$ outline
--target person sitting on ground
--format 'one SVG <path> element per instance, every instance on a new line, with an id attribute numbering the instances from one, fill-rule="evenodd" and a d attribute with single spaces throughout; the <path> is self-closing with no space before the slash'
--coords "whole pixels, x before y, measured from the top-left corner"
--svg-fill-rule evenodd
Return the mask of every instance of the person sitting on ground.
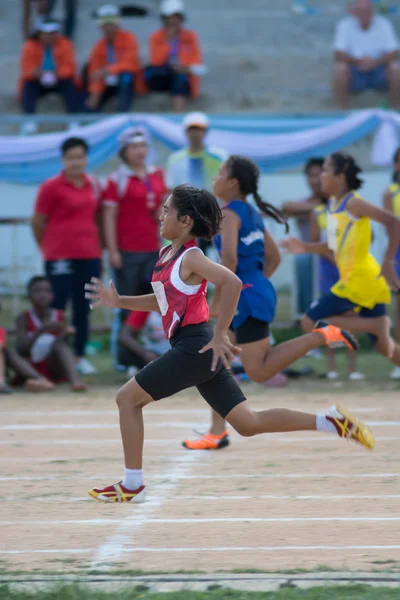
<path id="1" fill-rule="evenodd" d="M 91 52 L 87 68 L 87 81 L 88 95 L 86 102 L 86 108 L 91 111 L 100 111 L 113 96 L 118 96 L 118 112 L 129 112 L 133 102 L 135 89 L 139 82 L 141 69 L 138 43 L 134 34 L 121 28 L 119 8 L 111 5 L 100 7 L 97 13 L 98 19 L 98 25 L 103 34 L 102 38 L 96 43 Z"/>
<path id="2" fill-rule="evenodd" d="M 334 47 L 335 67 L 333 85 L 336 102 L 340 109 L 345 110 L 348 105 L 349 92 L 361 92 L 370 88 L 382 91 L 388 91 L 390 105 L 395 109 L 400 109 L 400 65 L 398 61 L 399 42 L 392 24 L 386 17 L 374 14 L 374 4 L 372 0 L 354 0 L 352 8 L 352 15 L 341 20 L 337 26 Z"/>
<path id="3" fill-rule="evenodd" d="M 29 282 L 27 288 L 29 299 L 32 305 L 32 309 L 19 315 L 16 322 L 17 334 L 17 350 L 26 357 L 38 372 L 51 381 L 55 383 L 66 380 L 71 384 L 72 390 L 77 392 L 86 390 L 86 386 L 80 379 L 76 369 L 74 354 L 66 342 L 68 335 L 74 334 L 74 329 L 65 323 L 63 311 L 51 308 L 53 301 L 53 293 L 50 280 L 43 276 L 35 276 Z"/>
<path id="4" fill-rule="evenodd" d="M 185 17 L 184 5 L 182 0 L 165 0 L 161 3 L 160 10 L 163 27 L 153 33 L 149 40 L 149 52 L 150 66 L 145 69 L 145 81 L 151 91 L 168 92 L 172 95 L 174 111 L 180 112 L 185 109 L 186 101 L 189 96 L 196 97 L 200 94 L 200 81 L 199 77 L 205 70 L 198 38 L 195 32 L 182 27 Z"/>
<path id="5" fill-rule="evenodd" d="M 128 367 L 128 372 L 129 378 L 133 377 L 137 372 L 150 362 L 170 349 L 169 343 L 165 336 L 162 324 L 162 318 L 160 313 L 156 312 L 150 312 L 132 311 L 126 320 L 119 334 L 119 363 Z"/>
<path id="6" fill-rule="evenodd" d="M 68 113 L 73 113 L 79 111 L 80 94 L 76 85 L 77 77 L 76 63 L 74 46 L 71 41 L 59 33 L 59 24 L 50 18 L 46 18 L 40 23 L 38 33 L 24 43 L 20 59 L 21 73 L 20 85 L 22 109 L 25 114 L 35 114 L 38 98 L 51 93 L 59 93 L 63 98 Z"/>

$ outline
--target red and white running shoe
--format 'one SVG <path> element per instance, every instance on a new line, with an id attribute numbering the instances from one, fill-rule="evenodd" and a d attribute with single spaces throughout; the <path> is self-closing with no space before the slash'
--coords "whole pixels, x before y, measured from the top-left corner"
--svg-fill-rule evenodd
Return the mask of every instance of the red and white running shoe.
<path id="1" fill-rule="evenodd" d="M 89 490 L 89 495 L 96 500 L 105 503 L 128 502 L 141 503 L 145 502 L 145 486 L 142 486 L 136 490 L 130 490 L 125 488 L 120 481 L 112 485 L 102 488 L 96 488 Z"/>

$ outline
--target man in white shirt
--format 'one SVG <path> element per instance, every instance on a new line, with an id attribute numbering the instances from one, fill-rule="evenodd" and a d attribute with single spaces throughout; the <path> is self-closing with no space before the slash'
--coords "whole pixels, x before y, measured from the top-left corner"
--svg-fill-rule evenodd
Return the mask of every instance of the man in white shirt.
<path id="1" fill-rule="evenodd" d="M 354 92 L 361 92 L 367 89 L 375 89 L 381 91 L 388 91 L 391 108 L 400 109 L 400 67 L 398 59 L 399 42 L 392 24 L 387 18 L 374 14 L 374 6 L 372 0 L 355 0 L 352 7 L 352 15 L 341 20 L 337 26 L 334 44 L 335 60 L 335 69 L 333 85 L 336 102 L 340 109 L 347 109 L 349 93 Z"/>

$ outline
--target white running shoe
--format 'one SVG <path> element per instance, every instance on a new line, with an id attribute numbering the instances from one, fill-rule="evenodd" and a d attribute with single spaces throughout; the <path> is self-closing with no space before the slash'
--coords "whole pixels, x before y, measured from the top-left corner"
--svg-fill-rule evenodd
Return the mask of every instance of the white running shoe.
<path id="1" fill-rule="evenodd" d="M 338 379 L 339 377 L 339 373 L 335 371 L 332 371 L 327 373 L 327 379 L 332 381 Z"/>
<path id="2" fill-rule="evenodd" d="M 85 358 L 81 358 L 79 362 L 77 364 L 77 371 L 82 375 L 90 375 L 97 374 L 97 370 L 92 363 L 91 363 Z"/>
<path id="3" fill-rule="evenodd" d="M 363 373 L 359 372 L 353 372 L 349 374 L 348 379 L 351 381 L 361 381 L 365 379 L 365 375 Z"/>
<path id="4" fill-rule="evenodd" d="M 400 379 L 400 367 L 395 367 L 391 373 L 390 378 L 396 380 Z"/>

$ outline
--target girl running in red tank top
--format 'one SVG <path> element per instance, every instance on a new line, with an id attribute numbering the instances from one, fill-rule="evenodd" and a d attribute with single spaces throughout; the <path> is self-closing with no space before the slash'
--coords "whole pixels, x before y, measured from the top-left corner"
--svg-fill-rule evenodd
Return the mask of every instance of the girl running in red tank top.
<path id="1" fill-rule="evenodd" d="M 248 436 L 264 433 L 315 430 L 335 433 L 344 438 L 350 438 L 372 450 L 374 439 L 368 428 L 342 407 L 336 406 L 323 415 L 315 415 L 281 408 L 258 411 L 252 409 L 229 370 L 230 360 L 241 350 L 229 341 L 228 330 L 234 316 L 242 287 L 242 282 L 232 271 L 209 260 L 195 244 L 195 238 L 210 239 L 219 232 L 222 220 L 222 213 L 214 196 L 207 191 L 185 186 L 177 186 L 165 203 L 161 217 L 161 235 L 172 244 L 163 249 L 154 271 L 152 284 L 154 293 L 136 297 L 120 296 L 112 283 L 108 289 L 95 277 L 86 287 L 86 297 L 92 301 L 92 307 L 105 306 L 130 310 L 157 311 L 161 313 L 165 332 L 170 341 L 171 349 L 147 365 L 118 391 L 117 400 L 125 462 L 125 474 L 123 480 L 115 484 L 90 490 L 91 497 L 103 502 L 144 502 L 145 488 L 143 482 L 142 459 L 144 435 L 142 410 L 145 405 L 172 395 L 184 389 L 195 386 L 206 401 L 216 411 L 241 435 Z M 322 321 L 309 335 L 310 348 L 327 343 L 344 343 L 344 339 L 356 343 L 347 332 Z M 220 312 L 213 329 L 208 322 L 209 313 L 206 298 L 206 289 L 208 280 L 219 288 Z M 283 355 L 281 369 L 290 365 Z"/>

